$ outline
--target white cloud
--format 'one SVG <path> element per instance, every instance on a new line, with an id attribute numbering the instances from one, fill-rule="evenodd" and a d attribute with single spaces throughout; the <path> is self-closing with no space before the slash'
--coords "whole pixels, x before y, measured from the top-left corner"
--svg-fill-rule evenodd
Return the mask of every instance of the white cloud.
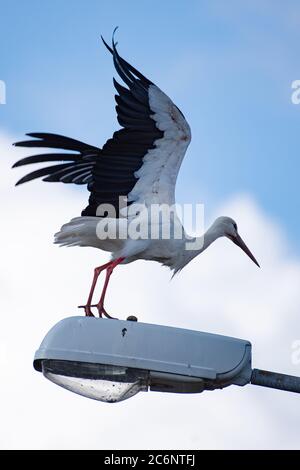
<path id="1" fill-rule="evenodd" d="M 0 411 L 1 419 L 0 448 L 66 448 L 101 449 L 164 448 L 168 449 L 213 448 L 299 448 L 299 397 L 293 394 L 251 386 L 237 387 L 195 395 L 176 395 L 144 393 L 122 403 L 111 405 L 82 398 L 53 385 L 32 369 L 33 353 L 50 327 L 62 318 L 80 313 L 75 307 L 85 301 L 94 267 L 107 260 L 107 255 L 92 249 L 67 248 L 61 249 L 51 244 L 53 234 L 63 223 L 80 212 L 87 200 L 87 192 L 66 186 L 37 182 L 14 189 L 13 183 L 24 170 L 10 171 L 10 164 L 25 152 L 7 147 L 13 139 L 4 135 L 0 140 L 2 187 L 1 191 L 2 245 L 0 284 L 2 313 L 0 335 L 1 392 Z M 280 226 L 268 218 L 251 196 L 236 196 L 216 211 L 216 215 L 230 215 L 237 220 L 241 234 L 261 264 L 261 271 L 235 246 L 225 239 L 218 241 L 189 265 L 171 283 L 169 272 L 155 263 L 138 262 L 118 268 L 112 278 L 108 294 L 109 311 L 123 318 L 135 313 L 141 321 L 184 327 L 250 339 L 253 345 L 254 367 L 300 375 L 299 365 L 293 365 L 291 359 L 293 341 L 299 339 L 300 279 L 300 260 L 290 255 L 288 241 Z"/>

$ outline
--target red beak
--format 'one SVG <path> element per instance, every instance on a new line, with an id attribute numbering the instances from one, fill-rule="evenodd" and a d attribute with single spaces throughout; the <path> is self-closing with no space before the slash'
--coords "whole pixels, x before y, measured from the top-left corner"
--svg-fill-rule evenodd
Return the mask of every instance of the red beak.
<path id="1" fill-rule="evenodd" d="M 244 251 L 255 264 L 259 267 L 261 266 L 259 264 L 247 246 L 242 239 L 238 233 L 235 237 L 230 237 L 231 240 Z"/>

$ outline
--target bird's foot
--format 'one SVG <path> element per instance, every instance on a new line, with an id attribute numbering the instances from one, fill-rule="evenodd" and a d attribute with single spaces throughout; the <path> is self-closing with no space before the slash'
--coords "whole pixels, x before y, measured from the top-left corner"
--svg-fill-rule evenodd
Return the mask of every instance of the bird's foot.
<path id="1" fill-rule="evenodd" d="M 100 304 L 90 305 L 86 305 L 78 306 L 78 308 L 83 308 L 85 312 L 85 316 L 94 317 L 96 316 L 92 313 L 91 307 L 96 307 L 98 311 L 99 317 L 102 318 L 104 316 L 110 319 L 118 319 L 114 317 L 113 317 L 107 313 L 107 312 L 101 304 L 99 303 Z"/>
<path id="2" fill-rule="evenodd" d="M 113 317 L 107 313 L 107 312 L 104 308 L 103 304 L 100 301 L 100 303 L 93 305 L 90 306 L 92 307 L 96 307 L 98 311 L 100 319 L 101 318 L 103 318 L 103 316 L 104 316 L 110 319 L 118 319 L 115 317 Z"/>
<path id="3" fill-rule="evenodd" d="M 84 305 L 82 306 L 78 306 L 78 308 L 83 308 L 85 312 L 85 316 L 94 317 L 96 316 L 92 313 L 91 309 L 91 305 Z"/>

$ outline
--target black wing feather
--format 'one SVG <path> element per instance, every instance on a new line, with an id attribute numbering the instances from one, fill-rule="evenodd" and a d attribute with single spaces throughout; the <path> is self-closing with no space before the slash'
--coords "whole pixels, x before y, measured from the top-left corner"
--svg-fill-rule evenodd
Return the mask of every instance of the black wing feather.
<path id="1" fill-rule="evenodd" d="M 68 182 L 78 184 L 84 184 L 83 178 L 86 178 L 86 170 L 88 165 L 90 172 L 95 163 L 95 161 L 99 154 L 100 150 L 96 147 L 83 143 L 83 142 L 60 135 L 49 133 L 31 133 L 26 135 L 39 139 L 18 142 L 13 145 L 17 146 L 39 148 L 43 147 L 73 151 L 77 151 L 79 153 L 51 153 L 35 155 L 23 158 L 14 164 L 13 168 L 34 163 L 55 162 L 60 161 L 64 163 L 43 168 L 30 173 L 19 180 L 15 185 L 19 185 L 42 176 L 46 176 L 42 181 L 53 182 L 57 182 L 61 181 L 61 176 L 71 175 L 76 167 L 79 171 L 74 175 L 75 179 L 68 178 L 63 182 Z"/>
<path id="2" fill-rule="evenodd" d="M 80 154 L 74 154 L 58 153 L 56 154 L 40 154 L 28 157 L 23 158 L 15 163 L 12 168 L 14 168 L 25 165 L 33 163 L 38 163 L 54 161 L 81 161 L 82 158 Z"/>
<path id="3" fill-rule="evenodd" d="M 28 174 L 19 180 L 16 184 L 16 186 L 40 177 L 43 176 L 48 175 L 53 172 L 53 174 L 54 174 L 63 168 L 67 168 L 68 164 L 59 164 L 61 165 L 56 165 L 36 170 Z"/>

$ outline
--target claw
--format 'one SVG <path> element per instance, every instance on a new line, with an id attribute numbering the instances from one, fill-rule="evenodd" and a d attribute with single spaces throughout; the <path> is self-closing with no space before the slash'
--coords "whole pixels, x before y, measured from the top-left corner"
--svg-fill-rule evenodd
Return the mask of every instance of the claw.
<path id="1" fill-rule="evenodd" d="M 108 312 L 104 309 L 103 305 L 100 305 L 98 304 L 94 306 L 98 309 L 99 316 L 101 319 L 103 315 L 108 318 L 111 319 L 118 319 L 114 317 L 113 317 L 107 313 Z"/>
<path id="2" fill-rule="evenodd" d="M 83 308 L 85 310 L 85 314 L 86 316 L 95 317 L 95 316 L 92 312 L 90 308 L 92 306 L 86 305 L 81 305 L 83 306 L 78 306 L 78 308 Z"/>

